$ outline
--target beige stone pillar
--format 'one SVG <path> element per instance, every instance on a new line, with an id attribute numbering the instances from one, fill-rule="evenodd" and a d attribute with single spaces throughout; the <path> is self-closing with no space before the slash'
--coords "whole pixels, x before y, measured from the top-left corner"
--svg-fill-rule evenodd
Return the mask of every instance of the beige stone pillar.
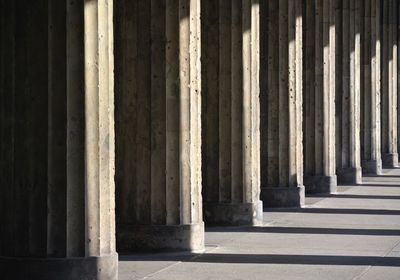
<path id="1" fill-rule="evenodd" d="M 9 16 L 7 26 L 10 35 L 11 67 L 7 71 L 7 76 L 12 78 L 9 85 L 13 90 L 1 93 L 10 106 L 7 110 L 8 117 L 1 127 L 9 130 L 12 142 L 2 142 L 2 147 L 11 152 L 0 159 L 10 167 L 6 172 L 7 185 L 6 198 L 10 207 L 6 216 L 1 215 L 1 223 L 9 224 L 11 232 L 1 232 L 2 249 L 0 255 L 0 267 L 6 279 L 76 279 L 77 275 L 83 279 L 117 279 L 118 258 L 115 247 L 114 178 L 114 156 L 113 25 L 113 1 L 82 1 L 25 1 L 7 4 Z M 15 80 L 17 76 L 22 80 Z"/>
<path id="2" fill-rule="evenodd" d="M 85 224 L 86 256 L 98 256 L 115 253 L 115 218 L 114 211 L 115 205 L 114 184 L 114 87 L 113 68 L 114 64 L 113 53 L 113 0 L 104 1 L 94 0 L 84 2 L 84 60 L 85 66 L 84 71 L 85 97 L 84 102 L 85 120 Z M 67 16 L 72 12 L 67 10 Z M 69 61 L 67 56 L 67 65 Z"/>
<path id="3" fill-rule="evenodd" d="M 116 10 L 115 58 L 116 64 L 116 146 L 117 225 L 118 251 L 131 252 L 138 249 L 175 250 L 199 251 L 204 249 L 204 229 L 202 214 L 201 179 L 201 104 L 200 49 L 200 0 L 169 0 L 165 2 L 155 0 L 125 1 L 117 1 Z"/>
<path id="4" fill-rule="evenodd" d="M 361 48 L 360 41 L 361 31 L 360 24 L 361 0 L 343 1 L 342 28 L 342 55 L 343 59 L 342 64 L 342 89 L 341 94 L 337 100 L 337 105 L 341 113 L 340 128 L 340 142 L 337 143 L 337 156 L 339 156 L 337 168 L 338 182 L 346 184 L 356 184 L 361 183 L 362 177 L 360 143 L 360 102 L 361 80 Z"/>
<path id="5" fill-rule="evenodd" d="M 400 19 L 398 18 L 397 18 L 397 44 L 398 52 L 397 59 L 398 57 L 397 66 L 397 91 L 398 95 L 397 100 L 397 111 L 398 109 L 397 118 L 397 140 L 398 138 L 397 145 L 397 150 L 400 151 L 400 140 L 399 142 L 400 136 L 400 116 L 399 112 L 400 108 L 400 53 L 399 55 L 400 51 L 399 52 L 400 46 Z M 398 17 L 399 17 L 400 15 L 400 3 L 398 3 L 397 8 Z"/>
<path id="6" fill-rule="evenodd" d="M 390 35 L 389 37 L 392 41 L 391 45 L 392 59 L 392 87 L 391 85 L 392 93 L 392 102 L 389 101 L 389 107 L 392 103 L 393 110 L 391 113 L 389 124 L 393 129 L 390 134 L 389 138 L 391 143 L 392 148 L 388 149 L 394 154 L 393 161 L 394 168 L 399 166 L 398 157 L 398 126 L 397 122 L 398 118 L 398 106 L 397 108 L 398 100 L 398 38 L 398 29 L 397 25 L 399 21 L 399 17 L 398 8 L 399 2 L 396 0 L 392 0 L 391 12 L 389 13 L 390 19 Z M 396 160 L 396 153 L 397 155 L 397 163 Z M 391 167 L 392 162 L 390 162 Z"/>
<path id="7" fill-rule="evenodd" d="M 364 4 L 362 19 L 363 24 L 362 45 L 363 49 L 362 66 L 362 80 L 363 80 L 361 96 L 362 105 L 362 139 L 361 143 L 363 172 L 367 174 L 380 174 L 382 170 L 381 147 L 381 56 L 381 31 L 380 27 L 381 15 L 381 0 L 366 0 Z"/>
<path id="8" fill-rule="evenodd" d="M 397 18 L 397 1 L 393 0 L 382 0 L 383 18 L 382 65 L 382 156 L 383 166 L 388 167 L 395 167 L 398 165 L 397 136 L 397 30 L 396 26 Z"/>
<path id="9" fill-rule="evenodd" d="M 259 224 L 262 220 L 262 203 L 260 199 L 260 172 L 259 97 L 259 12 L 258 1 L 247 0 L 239 1 L 222 0 L 218 1 L 207 0 L 202 2 L 202 32 L 204 40 L 202 44 L 203 72 L 203 86 L 202 90 L 204 98 L 203 107 L 203 158 L 204 214 L 206 223 L 221 225 L 250 225 Z"/>
<path id="10" fill-rule="evenodd" d="M 268 28 L 261 28 L 261 40 L 269 43 L 260 44 L 265 47 L 261 52 L 268 52 L 268 58 L 261 67 L 267 67 L 268 76 L 260 76 L 260 82 L 263 86 L 260 93 L 262 99 L 267 100 L 262 103 L 268 105 L 261 107 L 261 130 L 267 130 L 266 134 L 262 132 L 263 137 L 260 141 L 268 141 L 268 146 L 261 151 L 261 157 L 269 159 L 263 161 L 262 191 L 261 196 L 266 207 L 298 207 L 304 205 L 303 166 L 302 127 L 303 55 L 303 1 L 297 0 L 277 0 L 275 1 L 268 1 L 268 5 L 263 5 L 262 17 L 269 16 Z M 262 79 L 268 79 L 268 83 L 264 83 Z"/>
<path id="11" fill-rule="evenodd" d="M 306 1 L 306 31 L 305 35 L 306 47 L 304 50 L 306 62 L 306 74 L 304 97 L 304 128 L 305 134 L 304 139 L 305 143 L 304 156 L 305 174 L 304 182 L 306 188 L 306 192 L 313 193 L 335 193 L 337 188 L 335 149 L 335 105 L 336 83 L 336 58 L 337 24 L 338 0 Z"/>

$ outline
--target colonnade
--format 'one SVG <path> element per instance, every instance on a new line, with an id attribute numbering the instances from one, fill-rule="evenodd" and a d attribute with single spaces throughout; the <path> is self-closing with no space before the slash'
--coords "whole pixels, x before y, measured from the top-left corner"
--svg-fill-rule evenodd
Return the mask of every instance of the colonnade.
<path id="1" fill-rule="evenodd" d="M 303 207 L 306 193 L 336 193 L 338 184 L 362 184 L 362 173 L 379 175 L 384 167 L 398 167 L 399 99 L 400 77 L 398 48 L 400 36 L 400 6 L 398 0 L 241 0 L 137 0 L 66 0 L 13 1 L 0 0 L 1 25 L 0 36 L 0 267 L 7 279 L 117 279 L 118 252 L 129 253 L 147 250 L 185 250 L 196 252 L 204 251 L 204 225 L 262 225 L 264 207 Z"/>

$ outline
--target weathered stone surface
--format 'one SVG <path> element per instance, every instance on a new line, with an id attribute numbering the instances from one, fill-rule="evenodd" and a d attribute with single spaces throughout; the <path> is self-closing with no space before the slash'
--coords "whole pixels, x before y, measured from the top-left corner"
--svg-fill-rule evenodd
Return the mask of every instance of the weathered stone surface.
<path id="1" fill-rule="evenodd" d="M 204 223 L 197 223 L 199 224 L 175 225 L 143 225 L 139 226 L 135 225 L 120 225 L 117 227 L 118 249 L 120 253 L 130 253 L 140 251 L 176 251 L 201 252 L 204 250 Z"/>
<path id="2" fill-rule="evenodd" d="M 381 146 L 381 44 L 381 31 L 380 27 L 381 13 L 381 0 L 365 0 L 362 16 L 363 29 L 362 38 L 363 57 L 362 58 L 362 79 L 363 81 L 361 94 L 362 114 L 362 138 L 361 142 L 362 158 L 362 163 L 363 173 L 368 174 L 380 174 L 382 169 Z"/>
<path id="3" fill-rule="evenodd" d="M 306 187 L 306 193 L 313 194 L 323 193 L 327 194 L 332 193 L 336 193 L 337 189 L 337 178 L 336 174 L 331 176 L 305 176 L 304 179 L 304 183 Z"/>
<path id="4" fill-rule="evenodd" d="M 4 279 L 52 279 L 117 280 L 118 274 L 117 235 L 121 252 L 144 251 L 205 251 L 203 213 L 208 224 L 229 226 L 248 225 L 254 233 L 225 244 L 236 242 L 246 250 L 248 238 L 274 234 L 270 229 L 254 228 L 262 223 L 263 201 L 270 214 L 287 219 L 287 210 L 273 210 L 267 207 L 303 207 L 306 193 L 334 193 L 327 200 L 314 196 L 321 209 L 309 208 L 294 211 L 299 224 L 305 222 L 298 218 L 312 212 L 311 223 L 319 213 L 325 220 L 328 212 L 335 222 L 342 213 L 396 215 L 395 210 L 363 209 L 375 200 L 396 208 L 396 198 L 389 195 L 396 183 L 397 170 L 381 172 L 382 166 L 395 167 L 398 163 L 400 58 L 398 54 L 400 2 L 396 0 L 306 0 L 237 1 L 221 0 L 117 1 L 115 14 L 112 0 L 20 1 L 0 0 L 0 270 Z M 362 172 L 382 175 L 366 177 L 365 184 L 352 188 L 358 193 L 336 194 L 336 181 L 352 185 L 360 185 Z M 200 261 L 261 261 L 245 255 L 229 257 L 211 254 L 210 259 L 199 257 Z M 380 258 L 357 258 L 364 264 L 393 266 L 393 261 L 381 262 Z M 363 235 L 365 230 L 328 229 L 330 233 Z M 369 230 L 368 235 L 397 235 L 392 230 Z M 117 200 L 114 196 L 114 154 L 117 158 Z M 116 102 L 116 151 L 114 147 L 114 97 Z M 308 230 L 315 236 L 316 230 L 292 228 L 291 233 L 302 234 Z M 378 187 L 390 193 L 381 197 L 372 194 Z M 276 257 L 263 256 L 263 260 L 275 265 Z M 343 209 L 344 199 L 351 202 L 352 209 Z M 345 264 L 341 256 L 328 260 Z M 116 56 L 116 80 L 114 84 L 114 51 Z M 304 244 L 294 237 L 293 247 Z M 336 209 L 323 207 L 330 203 L 340 207 Z M 320 255 L 310 259 L 320 265 Z M 115 204 L 119 226 L 115 228 Z M 234 236 L 245 229 L 236 226 Z M 380 271 L 372 269 L 371 280 Z M 304 255 L 293 259 L 304 263 Z M 288 229 L 274 228 L 279 233 Z M 383 186 L 373 186 L 378 180 Z M 113 19 L 115 20 L 115 49 Z"/>
<path id="5" fill-rule="evenodd" d="M 397 138 L 397 87 L 397 38 L 397 9 L 398 1 L 392 0 L 382 0 L 383 31 L 382 36 L 382 136 L 382 158 L 383 166 L 388 167 L 396 167 L 398 164 L 398 152 L 397 147 L 398 143 Z"/>
<path id="6" fill-rule="evenodd" d="M 380 175 L 382 167 L 382 160 L 366 160 L 362 161 L 362 173 L 365 174 L 371 174 Z"/>
<path id="7" fill-rule="evenodd" d="M 304 186 L 300 187 L 268 187 L 262 188 L 261 198 L 264 203 L 264 207 L 275 207 L 282 208 L 289 207 L 289 208 L 296 207 L 294 208 L 305 206 L 305 190 Z"/>
<path id="8" fill-rule="evenodd" d="M 338 175 L 338 180 L 339 184 L 348 185 L 352 185 L 361 184 L 362 182 L 362 169 L 360 168 L 345 168 L 338 170 L 337 177 Z"/>
<path id="9" fill-rule="evenodd" d="M 264 145 L 261 151 L 262 163 L 262 176 L 261 180 L 262 190 L 261 196 L 265 207 L 277 206 L 281 207 L 290 206 L 302 207 L 304 201 L 303 178 L 302 112 L 303 70 L 303 5 L 302 1 L 287 0 L 281 1 L 274 0 L 262 5 L 261 16 L 268 18 L 268 22 L 263 24 L 261 30 L 262 56 L 265 57 L 261 66 L 269 75 L 260 76 L 262 88 L 260 94 L 264 104 L 261 108 L 261 128 L 262 142 L 266 141 L 269 145 Z M 268 83 L 262 81 L 268 78 Z"/>
<path id="10" fill-rule="evenodd" d="M 360 111 L 361 71 L 361 49 L 360 40 L 361 0 L 353 1 L 342 1 L 342 17 L 341 30 L 342 44 L 341 48 L 342 56 L 341 68 L 340 69 L 342 74 L 340 82 L 343 90 L 337 90 L 337 111 L 339 122 L 337 128 L 338 135 L 336 144 L 337 170 L 338 182 L 342 184 L 357 184 L 361 183 L 361 172 L 360 129 L 360 119 L 361 115 Z"/>
<path id="11" fill-rule="evenodd" d="M 34 3 L 30 1 L 1 1 L 9 16 L 2 18 L 2 34 L 7 34 L 9 42 L 7 50 L 11 55 L 7 58 L 10 65 L 5 76 L 10 78 L 7 91 L 2 84 L 1 97 L 9 107 L 1 109 L 1 163 L 10 167 L 2 170 L 0 204 L 7 205 L 7 209 L 2 208 L 0 223 L 8 229 L 0 231 L 0 268 L 7 279 L 117 279 L 118 258 L 115 248 L 114 146 L 113 35 L 112 13 L 113 9 L 112 1 L 68 1 L 62 4 L 43 0 Z M 5 54 L 2 47 L 2 62 Z M 9 134 L 3 139 L 5 130 Z"/>
<path id="12" fill-rule="evenodd" d="M 398 50 L 397 59 L 398 59 L 397 64 L 397 89 L 398 93 L 397 102 L 397 111 L 398 109 L 397 118 L 397 140 L 398 138 L 397 145 L 397 150 L 400 151 L 400 140 L 399 142 L 400 136 L 400 116 L 399 112 L 400 104 L 400 99 L 399 95 L 400 89 L 400 56 L 399 52 L 400 44 L 400 21 L 397 17 L 397 52 Z M 400 3 L 397 3 L 397 12 L 398 18 L 400 15 Z"/>
<path id="13" fill-rule="evenodd" d="M 198 250 L 203 244 L 202 230 L 203 226 L 201 189 L 201 100 L 200 43 L 200 1 L 183 0 L 166 2 L 141 0 L 142 1 L 118 1 L 116 8 L 115 48 L 116 56 L 116 150 L 117 220 L 118 228 L 125 228 L 129 229 L 118 235 L 118 248 L 144 248 L 148 244 L 150 249 L 172 248 L 184 250 Z M 166 232 L 176 232 L 152 241 L 158 228 L 164 228 Z M 199 239 L 191 242 L 176 242 L 175 234 L 185 241 L 188 236 Z M 127 239 L 129 244 L 123 244 Z M 181 232 L 184 227 L 185 233 Z"/>
<path id="14" fill-rule="evenodd" d="M 306 78 L 304 81 L 304 155 L 304 174 L 307 179 L 305 181 L 306 192 L 313 193 L 336 192 L 335 182 L 336 184 L 335 121 L 335 100 L 337 84 L 336 73 L 336 58 L 337 54 L 336 47 L 336 43 L 338 35 L 337 17 L 339 1 L 333 0 L 321 0 L 319 1 L 306 1 L 306 13 L 305 20 L 306 24 L 305 33 L 305 46 L 304 50 Z"/>
<path id="15" fill-rule="evenodd" d="M 262 216 L 262 210 L 260 198 L 260 125 L 259 84 L 259 9 L 257 1 L 248 0 L 244 1 L 236 1 L 222 0 L 218 1 L 208 0 L 202 3 L 203 28 L 202 32 L 204 40 L 202 46 L 203 58 L 203 78 L 202 90 L 204 98 L 203 107 L 203 180 L 204 194 L 205 222 L 213 224 L 220 223 L 226 225 L 251 225 L 259 223 Z M 248 206 L 253 210 L 248 212 Z"/>
<path id="16" fill-rule="evenodd" d="M 219 225 L 220 226 L 229 226 L 250 225 L 254 225 L 254 226 L 262 224 L 263 212 L 263 204 L 260 200 L 258 204 L 254 203 L 206 203 L 204 206 L 204 218 L 208 225 L 213 226 Z"/>

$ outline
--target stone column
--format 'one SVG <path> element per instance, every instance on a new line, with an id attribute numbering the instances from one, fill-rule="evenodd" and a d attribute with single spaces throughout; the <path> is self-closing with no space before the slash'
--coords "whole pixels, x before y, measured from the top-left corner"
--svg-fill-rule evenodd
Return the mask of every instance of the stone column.
<path id="1" fill-rule="evenodd" d="M 360 41 L 361 31 L 360 24 L 361 0 L 356 0 L 352 1 L 343 1 L 342 28 L 342 89 L 341 94 L 337 100 L 337 105 L 341 114 L 340 127 L 340 142 L 336 143 L 338 160 L 337 168 L 338 182 L 345 184 L 357 184 L 361 183 L 362 177 L 360 143 L 360 105 L 361 75 L 361 48 Z"/>
<path id="2" fill-rule="evenodd" d="M 263 5 L 262 17 L 267 16 L 269 20 L 267 24 L 268 28 L 264 27 L 260 30 L 264 56 L 268 53 L 268 60 L 262 60 L 263 64 L 261 67 L 266 67 L 267 75 L 260 76 L 260 82 L 263 86 L 260 93 L 264 105 L 261 109 L 261 130 L 267 130 L 261 132 L 262 136 L 261 142 L 267 141 L 268 145 L 261 150 L 262 164 L 262 184 L 261 197 L 266 207 L 300 207 L 304 205 L 303 167 L 302 126 L 302 94 L 303 80 L 302 76 L 303 60 L 302 50 L 303 46 L 303 0 L 275 0 Z M 268 78 L 268 84 L 262 81 Z"/>
<path id="3" fill-rule="evenodd" d="M 393 0 L 382 0 L 383 18 L 382 69 L 382 156 L 383 166 L 391 168 L 398 166 L 397 135 L 397 30 L 396 26 L 397 18 L 397 1 Z"/>
<path id="4" fill-rule="evenodd" d="M 304 114 L 305 148 L 304 163 L 305 167 L 304 174 L 305 175 L 304 182 L 306 188 L 306 192 L 313 193 L 334 193 L 337 189 L 335 147 L 335 105 L 336 83 L 336 37 L 338 2 L 337 0 L 325 0 L 311 1 L 306 1 L 306 31 L 305 35 L 306 47 L 304 50 L 306 78 L 304 82 L 305 87 L 304 98 Z"/>
<path id="5" fill-rule="evenodd" d="M 203 158 L 204 214 L 206 223 L 217 225 L 254 225 L 262 222 L 262 203 L 260 199 L 260 162 L 259 149 L 260 145 L 259 124 L 259 9 L 257 1 L 248 0 L 238 1 L 222 0 L 218 1 L 208 0 L 202 2 L 203 36 L 202 50 L 203 68 L 203 86 L 202 90 L 204 98 L 203 107 Z"/>
<path id="6" fill-rule="evenodd" d="M 114 83 L 113 73 L 114 68 L 113 47 L 113 0 L 104 1 L 96 0 L 84 1 L 84 83 L 85 95 L 84 103 L 85 135 L 84 153 L 85 171 L 85 237 L 86 243 L 85 250 L 86 256 L 95 257 L 115 253 L 115 219 L 114 210 L 115 206 L 114 185 Z M 67 10 L 67 16 L 74 16 L 75 11 Z M 69 59 L 76 60 L 67 54 L 67 65 L 72 63 Z M 80 106 L 80 104 L 69 104 L 74 111 L 73 106 Z M 68 7 L 72 6 L 77 2 L 73 1 Z M 105 266 L 104 270 L 109 269 Z M 73 119 L 71 123 L 73 127 Z"/>
<path id="7" fill-rule="evenodd" d="M 397 150 L 400 151 L 400 140 L 399 142 L 400 136 L 400 116 L 399 112 L 400 108 L 400 62 L 400 50 L 399 52 L 400 46 L 400 21 L 398 17 L 397 19 L 397 45 L 398 51 L 397 60 L 398 58 L 397 65 L 397 89 L 398 93 L 397 102 L 397 111 L 398 109 L 397 118 L 397 140 L 398 138 L 397 145 Z M 398 16 L 399 18 L 400 16 L 400 4 L 398 1 L 397 6 L 397 10 Z"/>
<path id="8" fill-rule="evenodd" d="M 146 0 L 134 1 L 125 0 L 116 2 L 116 41 L 115 48 L 116 70 L 116 142 L 117 230 L 118 251 L 129 252 L 136 250 L 181 250 L 198 251 L 204 249 L 204 227 L 202 215 L 201 176 L 201 110 L 200 45 L 200 0 L 186 0 L 150 1 Z"/>
<path id="9" fill-rule="evenodd" d="M 362 104 L 362 139 L 361 143 L 363 172 L 367 174 L 380 174 L 382 170 L 381 149 L 381 71 L 381 31 L 380 27 L 381 13 L 381 0 L 368 0 L 364 2 L 364 9 L 362 18 L 363 24 L 362 43 L 363 50 L 362 77 L 363 79 L 361 96 Z"/>
<path id="10" fill-rule="evenodd" d="M 11 133 L 6 138 L 13 141 L 1 141 L 2 149 L 10 151 L 1 155 L 1 162 L 9 166 L 1 184 L 5 196 L 1 195 L 2 202 L 10 207 L 1 214 L 1 223 L 10 228 L 1 232 L 0 268 L 5 279 L 76 279 L 77 275 L 82 279 L 117 279 L 118 257 L 115 250 L 114 175 L 113 50 L 112 1 L 66 1 L 22 1 L 15 3 L 7 2 L 7 31 L 9 35 L 10 66 L 7 70 L 10 91 L 2 91 L 2 96 L 9 106 L 6 110 L 7 117 L 2 119 L 2 128 Z"/>

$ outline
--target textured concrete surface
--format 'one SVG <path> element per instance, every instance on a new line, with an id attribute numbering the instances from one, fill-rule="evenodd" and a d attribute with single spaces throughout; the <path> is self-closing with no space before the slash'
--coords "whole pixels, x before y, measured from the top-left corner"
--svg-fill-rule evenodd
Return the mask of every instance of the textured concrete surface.
<path id="1" fill-rule="evenodd" d="M 383 171 L 382 177 L 363 177 L 363 185 L 355 186 L 340 186 L 337 194 L 306 197 L 307 208 L 301 209 L 264 209 L 264 226 L 252 227 L 208 228 L 206 234 L 206 251 L 202 254 L 142 254 L 126 256 L 120 256 L 119 280 L 146 279 L 304 279 L 363 279 L 400 279 L 400 169 Z"/>
<path id="2" fill-rule="evenodd" d="M 79 279 L 116 280 L 118 259 L 115 247 L 114 131 L 113 28 L 113 0 L 70 0 L 60 3 L 44 0 L 34 2 L 25 0 L 17 3 L 13 1 L 1 1 L 0 56 L 0 213 L 0 263 L 1 279 L 11 280 L 22 279 Z M 5 87 L 3 79 L 8 81 Z"/>
<path id="3" fill-rule="evenodd" d="M 260 31 L 260 99 L 261 167 L 261 199 L 266 207 L 301 207 L 304 203 L 303 168 L 303 134 L 302 130 L 303 86 L 303 13 L 302 1 L 260 1 L 260 8 L 262 21 Z"/>
<path id="4" fill-rule="evenodd" d="M 209 224 L 220 225 L 254 225 L 262 222 L 262 203 L 259 199 L 260 195 L 260 143 L 259 64 L 259 8 L 251 0 L 241 1 L 212 1 L 202 1 L 201 15 L 202 19 L 202 133 L 202 180 L 204 208 L 204 221 Z"/>
<path id="5" fill-rule="evenodd" d="M 337 14 L 339 1 L 320 1 L 306 0 L 306 5 L 305 24 L 305 47 L 304 51 L 305 69 L 305 80 L 303 93 L 304 105 L 303 110 L 304 128 L 304 185 L 307 193 L 335 193 L 337 188 L 335 143 L 336 133 L 336 116 L 335 101 L 336 89 L 339 85 L 337 77 L 340 72 L 340 68 L 337 64 L 340 53 L 336 42 L 340 34 L 339 21 Z"/>
<path id="6" fill-rule="evenodd" d="M 125 251 L 134 248 L 188 250 L 204 249 L 203 222 L 201 192 L 201 84 L 200 1 L 136 1 L 123 0 L 116 1 L 115 40 L 115 88 L 116 177 L 116 205 L 117 229 L 117 251 Z M 155 232 L 159 233 L 156 238 Z"/>

